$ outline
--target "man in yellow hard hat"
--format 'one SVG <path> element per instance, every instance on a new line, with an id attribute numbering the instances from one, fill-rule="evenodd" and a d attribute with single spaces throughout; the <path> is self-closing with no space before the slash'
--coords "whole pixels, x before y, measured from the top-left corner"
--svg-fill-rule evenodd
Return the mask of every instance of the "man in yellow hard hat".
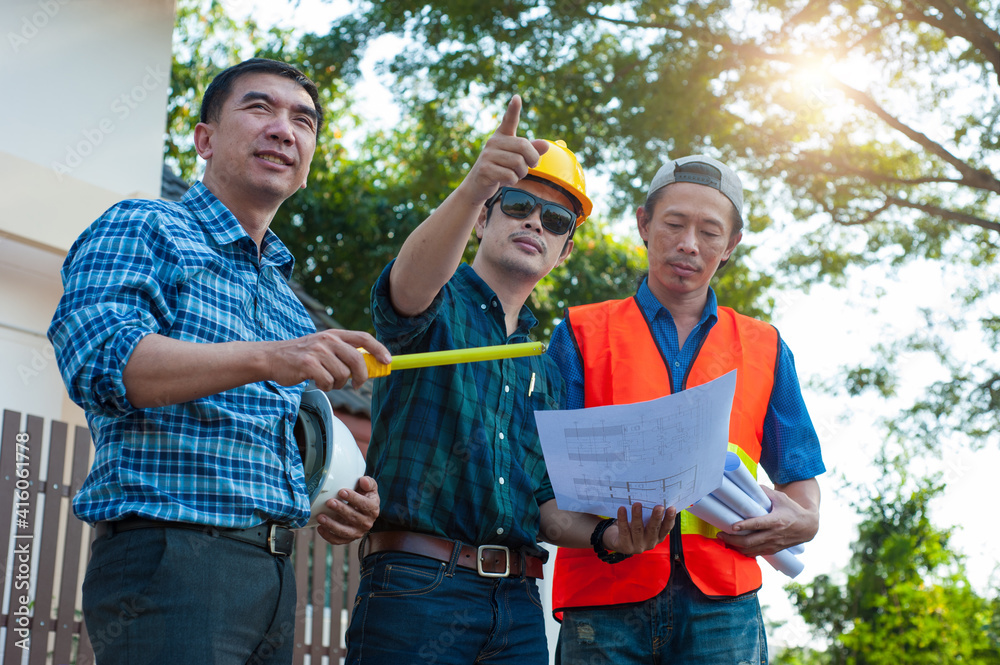
<path id="1" fill-rule="evenodd" d="M 551 358 L 536 356 L 394 372 L 374 386 L 372 435 L 365 471 L 378 482 L 382 511 L 361 546 L 362 576 L 347 636 L 347 664 L 458 663 L 488 662 L 549 663 L 538 585 L 546 552 L 536 545 L 539 539 L 571 547 L 587 546 L 600 517 L 557 511 L 538 439 L 533 412 L 563 405 L 562 379 Z M 581 167 L 564 142 L 531 141 L 516 134 L 522 100 L 514 96 L 498 128 L 461 184 L 406 240 L 395 260 L 386 267 L 372 291 L 372 312 L 377 336 L 393 354 L 526 342 L 536 320 L 524 304 L 537 283 L 571 254 L 573 231 L 592 212 Z M 603 537 L 605 547 L 626 553 L 645 551 L 663 540 L 673 524 L 674 512 L 656 508 L 646 528 L 635 505 L 630 519 L 625 507 Z M 473 264 L 459 265 L 472 230 L 480 242 Z"/>

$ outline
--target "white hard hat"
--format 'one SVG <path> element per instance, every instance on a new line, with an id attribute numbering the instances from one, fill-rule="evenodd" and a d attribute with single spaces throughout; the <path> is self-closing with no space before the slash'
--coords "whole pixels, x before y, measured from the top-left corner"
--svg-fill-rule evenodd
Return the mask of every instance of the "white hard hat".
<path id="1" fill-rule="evenodd" d="M 317 516 L 324 511 L 327 500 L 335 498 L 340 488 L 354 489 L 358 480 L 365 473 L 365 460 L 353 436 L 345 424 L 334 416 L 332 407 L 326 394 L 317 388 L 308 388 L 304 391 L 294 431 L 294 435 L 304 467 L 305 480 L 311 506 L 311 517 L 306 527 L 317 527 Z"/>

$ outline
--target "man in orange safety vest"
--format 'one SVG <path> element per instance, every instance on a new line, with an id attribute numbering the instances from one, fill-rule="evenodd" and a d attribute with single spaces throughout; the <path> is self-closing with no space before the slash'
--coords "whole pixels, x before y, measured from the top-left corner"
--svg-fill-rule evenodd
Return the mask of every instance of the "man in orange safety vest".
<path id="1" fill-rule="evenodd" d="M 562 618 L 558 650 L 560 663 L 767 663 L 766 640 L 756 593 L 762 580 L 755 558 L 813 539 L 818 529 L 820 493 L 815 477 L 825 471 L 817 436 L 803 401 L 791 353 L 773 327 L 719 305 L 709 284 L 718 269 L 727 262 L 743 235 L 743 187 L 738 175 L 726 165 L 708 156 L 694 155 L 669 162 L 653 177 L 645 203 L 636 210 L 638 230 L 648 250 L 649 272 L 632 298 L 572 307 L 554 333 L 548 353 L 554 357 L 566 381 L 568 408 L 578 408 L 645 401 L 701 384 L 737 369 L 737 385 L 730 425 L 729 446 L 755 474 L 759 463 L 776 485 L 766 492 L 774 505 L 769 515 L 737 523 L 738 534 L 725 534 L 684 511 L 667 540 L 650 551 L 630 557 L 605 550 L 595 528 L 594 549 L 559 549 L 553 584 L 553 611 Z"/>

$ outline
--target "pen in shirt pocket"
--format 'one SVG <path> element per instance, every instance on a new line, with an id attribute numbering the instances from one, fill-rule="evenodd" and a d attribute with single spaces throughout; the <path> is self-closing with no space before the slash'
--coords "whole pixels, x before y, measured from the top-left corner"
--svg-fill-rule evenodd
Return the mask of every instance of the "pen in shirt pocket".
<path id="1" fill-rule="evenodd" d="M 532 395 L 535 384 L 535 382 L 536 376 L 534 372 L 532 372 L 530 381 L 529 383 L 528 394 L 529 398 Z"/>

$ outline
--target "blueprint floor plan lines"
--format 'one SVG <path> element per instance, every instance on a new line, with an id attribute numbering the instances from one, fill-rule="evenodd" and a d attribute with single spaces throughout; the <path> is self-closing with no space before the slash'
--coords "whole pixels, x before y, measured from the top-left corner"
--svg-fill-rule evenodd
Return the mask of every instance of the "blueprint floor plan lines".
<path id="1" fill-rule="evenodd" d="M 650 417 L 643 414 L 639 422 L 567 428 L 564 433 L 569 459 L 580 462 L 608 463 L 621 462 L 641 464 L 653 464 L 662 462 L 666 456 L 670 462 L 678 452 L 686 454 L 690 448 L 697 445 L 697 428 L 689 426 L 687 421 L 681 418 Z M 693 408 L 691 413 L 682 415 L 691 418 L 697 418 L 701 409 Z"/>
<path id="2" fill-rule="evenodd" d="M 634 503 L 639 502 L 650 509 L 657 505 L 670 506 L 681 497 L 691 495 L 695 488 L 697 476 L 697 467 L 691 467 L 668 477 L 638 481 L 614 480 L 608 477 L 601 478 L 581 477 L 575 478 L 576 496 L 580 501 L 587 501 L 608 496 L 614 505 L 629 507 Z"/>
<path id="3" fill-rule="evenodd" d="M 711 382 L 690 388 L 679 393 L 640 403 L 597 407 L 567 411 L 535 411 L 536 423 L 556 501 L 561 509 L 613 516 L 619 507 L 641 502 L 647 518 L 655 505 L 673 506 L 681 510 L 713 491 L 721 482 L 728 444 L 729 423 L 737 376 L 734 371 Z"/>

